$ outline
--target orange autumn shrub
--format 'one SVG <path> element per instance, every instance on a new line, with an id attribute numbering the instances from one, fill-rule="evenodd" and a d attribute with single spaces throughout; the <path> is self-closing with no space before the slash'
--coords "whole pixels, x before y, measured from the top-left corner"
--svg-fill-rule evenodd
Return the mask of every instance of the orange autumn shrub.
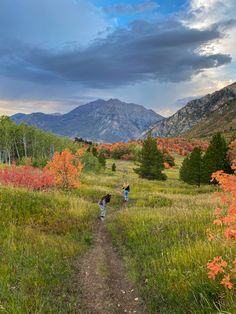
<path id="1" fill-rule="evenodd" d="M 232 174 L 227 174 L 222 171 L 216 171 L 212 176 L 212 180 L 216 180 L 219 184 L 223 192 L 217 193 L 220 198 L 223 205 L 222 208 L 217 208 L 214 213 L 215 218 L 213 222 L 214 225 L 218 226 L 219 230 L 217 236 L 219 237 L 228 244 L 228 246 L 235 249 L 236 245 L 236 173 Z M 220 256 L 214 258 L 207 265 L 208 271 L 209 269 L 208 276 L 209 278 L 214 280 L 219 277 L 221 278 L 220 283 L 229 289 L 233 288 L 236 277 L 236 255 L 234 261 L 226 261 Z M 209 232 L 208 233 L 208 240 L 214 240 L 216 236 Z M 233 162 L 233 169 L 236 169 L 236 159 Z"/>
<path id="2" fill-rule="evenodd" d="M 81 173 L 83 167 L 80 161 L 79 157 L 81 157 L 83 153 L 81 150 L 78 150 L 76 154 L 72 154 L 68 149 L 65 149 L 62 153 L 56 152 L 53 157 L 51 161 L 47 163 L 46 169 L 47 169 L 53 174 L 55 178 L 55 182 L 58 187 L 65 188 L 65 189 L 72 188 L 79 188 L 80 184 L 79 177 Z"/>
<path id="3" fill-rule="evenodd" d="M 170 163 L 164 162 L 164 168 L 166 169 L 170 169 L 172 167 L 168 164 Z"/>
<path id="4" fill-rule="evenodd" d="M 229 146 L 228 155 L 231 162 L 236 159 L 236 140 L 235 140 L 231 142 Z"/>
<path id="5" fill-rule="evenodd" d="M 157 138 L 157 147 L 160 151 L 165 152 L 169 154 L 172 153 L 177 154 L 182 156 L 186 156 L 192 152 L 195 147 L 200 147 L 202 151 L 206 151 L 208 147 L 208 143 L 205 141 L 193 139 L 177 138 Z M 133 146 L 142 147 L 144 141 L 140 140 L 135 141 L 130 141 L 126 143 L 120 142 L 109 144 L 101 144 L 97 146 L 98 151 L 103 153 L 108 158 L 123 159 L 123 155 L 126 161 L 128 156 L 128 160 L 135 159 L 130 148 Z"/>

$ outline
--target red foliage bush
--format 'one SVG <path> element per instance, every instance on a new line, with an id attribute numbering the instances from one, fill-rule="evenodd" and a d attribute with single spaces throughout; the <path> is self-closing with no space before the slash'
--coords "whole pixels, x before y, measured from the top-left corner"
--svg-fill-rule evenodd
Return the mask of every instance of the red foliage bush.
<path id="1" fill-rule="evenodd" d="M 217 237 L 223 241 L 227 243 L 230 249 L 235 248 L 236 242 L 236 174 L 227 174 L 222 171 L 218 171 L 212 175 L 212 179 L 218 182 L 222 191 L 216 195 L 220 197 L 222 204 L 222 208 L 216 208 L 214 214 L 215 218 L 213 222 L 214 225 L 218 226 L 218 230 Z M 211 261 L 207 264 L 208 271 L 208 276 L 210 279 L 214 279 L 223 273 L 223 277 L 220 283 L 229 289 L 232 289 L 234 285 L 233 281 L 235 281 L 236 275 L 236 259 L 227 262 L 223 260 L 222 256 L 218 256 Z M 216 237 L 211 231 L 210 238 L 208 234 L 208 240 L 214 240 Z M 232 161 L 232 168 L 236 171 L 235 163 L 236 165 L 236 160 Z"/>
<path id="2" fill-rule="evenodd" d="M 6 186 L 21 187 L 25 187 L 30 189 L 39 190 L 44 190 L 54 186 L 55 182 L 54 177 L 48 170 L 42 170 L 38 168 L 35 168 L 31 166 L 17 166 L 13 164 L 13 165 L 5 167 L 0 169 L 0 184 Z"/>
<path id="3" fill-rule="evenodd" d="M 191 139 L 177 138 L 157 138 L 157 146 L 160 151 L 168 153 L 168 154 L 173 153 L 183 156 L 187 156 L 188 154 L 192 152 L 195 147 L 200 147 L 202 151 L 206 151 L 208 147 L 208 143 L 205 141 Z M 102 144 L 98 145 L 97 150 L 105 154 L 106 158 L 111 158 L 129 160 L 133 160 L 135 157 L 130 149 L 133 146 L 142 147 L 143 141 L 140 140 L 136 141 L 130 141 L 126 143 L 120 142 L 115 143 L 111 144 Z"/>
<path id="4" fill-rule="evenodd" d="M 157 145 L 158 149 L 162 151 L 166 151 L 169 153 L 174 153 L 182 156 L 186 156 L 190 153 L 192 152 L 195 147 L 200 147 L 202 151 L 206 151 L 208 147 L 208 143 L 204 141 L 198 140 L 193 140 L 195 139 L 190 140 L 182 138 L 157 138 Z"/>

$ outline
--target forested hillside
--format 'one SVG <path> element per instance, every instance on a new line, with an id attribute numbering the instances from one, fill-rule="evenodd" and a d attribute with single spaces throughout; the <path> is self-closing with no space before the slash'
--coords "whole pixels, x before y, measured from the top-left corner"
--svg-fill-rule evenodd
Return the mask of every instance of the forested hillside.
<path id="1" fill-rule="evenodd" d="M 15 161 L 19 162 L 26 158 L 32 158 L 32 161 L 39 164 L 45 165 L 46 161 L 51 158 L 56 151 L 61 151 L 66 148 L 76 149 L 71 139 L 59 137 L 51 133 L 43 131 L 32 126 L 29 126 L 25 124 L 16 125 L 9 117 L 3 116 L 0 119 L 0 163 L 10 163 Z"/>

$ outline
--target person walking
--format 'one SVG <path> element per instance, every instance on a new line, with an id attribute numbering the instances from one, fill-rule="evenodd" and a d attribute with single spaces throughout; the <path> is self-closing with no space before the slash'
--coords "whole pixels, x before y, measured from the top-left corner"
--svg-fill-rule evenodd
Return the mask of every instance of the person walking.
<path id="1" fill-rule="evenodd" d="M 124 200 L 126 203 L 129 199 L 129 197 L 130 187 L 128 182 L 125 182 L 123 185 L 124 196 Z"/>
<path id="2" fill-rule="evenodd" d="M 100 214 L 99 218 L 103 221 L 105 219 L 106 213 L 106 207 L 107 203 L 109 203 L 111 199 L 111 195 L 110 194 L 106 194 L 106 195 L 102 197 L 98 204 L 100 209 Z"/>

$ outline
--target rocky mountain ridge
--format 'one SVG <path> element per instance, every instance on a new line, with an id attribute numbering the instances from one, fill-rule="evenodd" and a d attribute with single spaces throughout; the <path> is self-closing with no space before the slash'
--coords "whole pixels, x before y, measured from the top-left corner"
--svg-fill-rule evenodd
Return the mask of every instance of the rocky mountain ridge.
<path id="1" fill-rule="evenodd" d="M 54 133 L 62 136 L 79 137 L 97 142 L 109 142 L 126 141 L 139 138 L 143 132 L 153 124 L 163 118 L 155 112 L 137 104 L 123 102 L 117 99 L 104 100 L 100 99 L 78 107 L 68 113 L 63 115 L 45 114 L 39 112 L 30 114 L 17 114 L 12 116 L 11 119 L 17 123 L 26 123 Z"/>
<path id="2" fill-rule="evenodd" d="M 220 90 L 202 97 L 199 99 L 192 100 L 170 117 L 157 122 L 148 130 L 152 131 L 153 136 L 172 137 L 180 135 L 185 133 L 201 122 L 206 121 L 212 117 L 210 116 L 218 110 L 221 111 L 221 114 L 224 114 L 224 108 L 227 108 L 226 104 L 235 99 L 236 99 L 236 82 Z M 147 132 L 144 132 L 142 136 L 145 137 Z"/>

